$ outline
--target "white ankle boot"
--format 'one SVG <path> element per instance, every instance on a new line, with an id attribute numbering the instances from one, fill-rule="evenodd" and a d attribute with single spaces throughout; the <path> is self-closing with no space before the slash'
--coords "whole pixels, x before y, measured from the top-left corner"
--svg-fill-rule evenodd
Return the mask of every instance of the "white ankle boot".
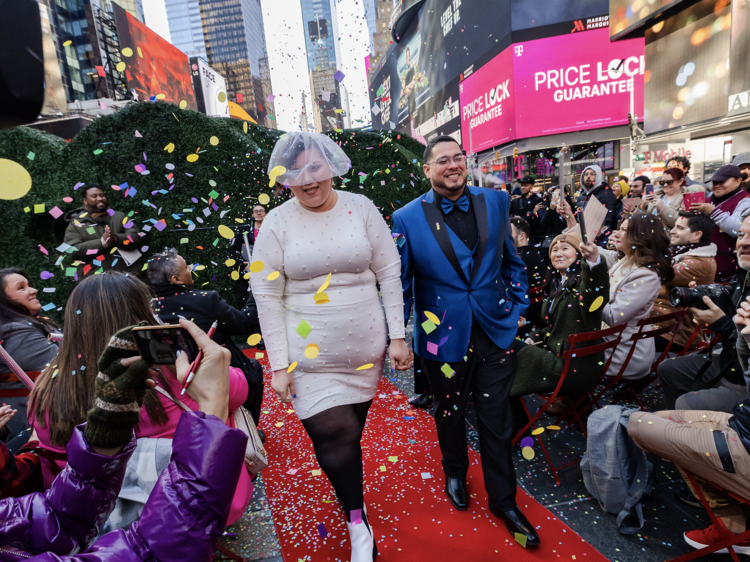
<path id="1" fill-rule="evenodd" d="M 358 523 L 351 523 L 347 522 L 347 526 L 352 546 L 351 562 L 373 562 L 377 554 L 377 549 L 374 538 L 374 535 L 367 519 L 366 510 L 363 505 L 362 516 L 362 521 Z"/>

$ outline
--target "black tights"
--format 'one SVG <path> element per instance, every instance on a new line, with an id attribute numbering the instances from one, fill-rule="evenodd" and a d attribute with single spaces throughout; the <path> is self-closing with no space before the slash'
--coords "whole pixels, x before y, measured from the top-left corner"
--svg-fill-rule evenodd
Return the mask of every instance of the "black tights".
<path id="1" fill-rule="evenodd" d="M 319 465 L 329 479 L 346 514 L 347 521 L 351 522 L 350 511 L 363 509 L 363 473 L 361 439 L 368 411 L 372 403 L 371 399 L 367 402 L 333 407 L 301 421 L 312 441 Z"/>

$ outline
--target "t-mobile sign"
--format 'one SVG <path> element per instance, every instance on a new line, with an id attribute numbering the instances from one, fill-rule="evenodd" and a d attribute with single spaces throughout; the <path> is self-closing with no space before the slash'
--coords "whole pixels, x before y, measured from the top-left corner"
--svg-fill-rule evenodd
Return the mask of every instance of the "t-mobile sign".
<path id="1" fill-rule="evenodd" d="M 608 29 L 595 30 L 514 44 L 461 83 L 462 124 L 465 149 L 469 151 L 469 127 L 471 131 L 473 151 L 477 152 L 516 138 L 524 138 L 627 124 L 630 107 L 630 90 L 634 88 L 634 104 L 636 115 L 643 116 L 644 39 L 638 39 L 610 42 Z M 498 81 L 510 87 L 503 93 L 510 102 L 502 101 L 502 115 L 495 115 L 486 102 L 491 99 L 487 91 L 496 90 Z M 482 103 L 477 104 L 474 98 L 482 94 Z"/>
<path id="2" fill-rule="evenodd" d="M 459 84 L 461 111 L 463 148 L 468 152 L 478 152 L 509 141 L 515 138 L 515 114 L 514 101 L 515 97 L 513 77 L 513 62 L 510 47 L 501 53 L 468 78 Z"/>

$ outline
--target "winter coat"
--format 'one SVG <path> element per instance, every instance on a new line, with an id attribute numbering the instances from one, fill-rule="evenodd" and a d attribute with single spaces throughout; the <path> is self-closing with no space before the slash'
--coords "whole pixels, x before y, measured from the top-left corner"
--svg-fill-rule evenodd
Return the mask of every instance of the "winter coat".
<path id="1" fill-rule="evenodd" d="M 552 301 L 548 298 L 544 300 L 542 314 L 545 327 L 529 337 L 536 342 L 543 341 L 540 345 L 523 347 L 519 352 L 517 373 L 510 394 L 513 398 L 530 394 L 552 392 L 558 383 L 564 366 L 563 353 L 571 347 L 567 340 L 570 335 L 600 330 L 602 321 L 602 306 L 590 312 L 591 305 L 598 297 L 609 298 L 609 277 L 605 260 L 601 257 L 599 263 L 592 268 L 586 260 L 582 260 L 579 286 L 563 290 L 559 296 Z M 573 359 L 561 391 L 563 395 L 578 397 L 591 389 L 601 376 L 604 354 L 600 353 Z M 585 345 L 595 345 L 602 342 L 597 339 Z"/>
<path id="2" fill-rule="evenodd" d="M 540 222 L 538 217 L 533 211 L 537 204 L 542 203 L 542 197 L 536 193 L 530 192 L 527 197 L 522 196 L 511 201 L 509 211 L 511 216 L 516 216 L 524 219 L 529 223 L 531 228 L 530 239 L 537 239 L 545 236 L 540 227 Z"/>
<path id="3" fill-rule="evenodd" d="M 688 287 L 689 283 L 693 281 L 699 286 L 713 283 L 716 271 L 716 263 L 714 258 L 716 254 L 716 247 L 714 243 L 709 245 L 691 249 L 684 253 L 676 255 L 672 260 L 675 276 L 672 281 L 662 285 L 657 298 L 649 317 L 663 316 L 684 309 L 684 307 L 673 307 L 670 303 L 669 293 L 673 287 Z M 689 312 L 683 319 L 682 325 L 674 337 L 674 345 L 684 347 L 696 326 L 693 316 Z M 671 334 L 666 334 L 661 337 L 668 339 L 672 338 Z M 701 339 L 696 337 L 695 345 L 700 343 Z M 666 327 L 666 323 L 659 326 Z"/>
<path id="4" fill-rule="evenodd" d="M 127 463 L 136 446 L 135 437 L 113 458 L 93 453 L 84 438 L 85 423 L 77 427 L 67 449 L 69 463 L 48 491 L 0 501 L 0 562 L 18 561 L 29 558 L 40 561 L 133 562 L 156 560 L 163 562 L 207 561 L 213 558 L 216 541 L 222 534 L 230 504 L 241 471 L 247 438 L 242 431 L 229 428 L 217 418 L 198 412 L 188 412 L 182 416 L 174 438 L 172 460 L 160 476 L 139 520 L 127 530 L 117 530 L 94 540 L 114 506 L 124 478 Z M 28 553 L 40 553 L 32 558 Z"/>
<path id="5" fill-rule="evenodd" d="M 65 213 L 65 220 L 70 223 L 66 229 L 63 242 L 77 249 L 70 254 L 73 259 L 86 262 L 82 267 L 83 274 L 87 274 L 92 268 L 96 271 L 99 267 L 106 271 L 113 268 L 120 271 L 129 269 L 124 259 L 114 250 L 115 246 L 104 248 L 101 241 L 106 226 L 110 226 L 110 230 L 118 239 L 117 247 L 130 251 L 137 250 L 141 247 L 139 229 L 128 219 L 124 213 L 110 209 L 97 218 L 93 218 L 86 208 L 82 207 Z M 97 260 L 98 256 L 105 256 L 103 261 Z M 140 270 L 142 265 L 133 266 Z"/>
<path id="6" fill-rule="evenodd" d="M 58 352 L 58 344 L 49 340 L 47 331 L 43 328 L 38 327 L 27 321 L 19 321 L 6 323 L 0 330 L 0 339 L 5 350 L 25 372 L 42 371 Z M 18 411 L 6 426 L 10 435 L 16 435 L 27 427 L 27 414 L 28 396 L 18 396 L 0 398 L 0 403 L 6 403 Z M 4 361 L 0 358 L 0 390 L 21 390 L 27 387 L 14 375 Z"/>
<path id="7" fill-rule="evenodd" d="M 602 246 L 605 246 L 610 234 L 617 229 L 618 218 L 617 207 L 618 201 L 614 193 L 604 180 L 604 176 L 599 166 L 593 165 L 584 169 L 581 175 L 581 179 L 586 171 L 590 169 L 596 173 L 595 187 L 588 191 L 584 188 L 584 196 L 580 206 L 584 209 L 592 197 L 597 199 L 607 210 L 607 214 L 602 229 L 603 235 L 598 238 L 597 243 Z"/>
<path id="8" fill-rule="evenodd" d="M 640 209 L 649 214 L 653 214 L 659 216 L 662 220 L 665 226 L 670 229 L 674 227 L 683 203 L 685 189 L 682 189 L 669 203 L 665 203 L 661 211 L 656 211 L 656 203 L 649 203 L 643 202 Z M 665 195 L 662 190 L 656 190 L 655 195 L 661 200 Z"/>

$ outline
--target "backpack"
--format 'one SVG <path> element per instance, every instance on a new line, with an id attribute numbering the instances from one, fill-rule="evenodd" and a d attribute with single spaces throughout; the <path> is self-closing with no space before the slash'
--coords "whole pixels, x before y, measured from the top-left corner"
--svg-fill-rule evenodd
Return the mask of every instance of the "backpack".
<path id="1" fill-rule="evenodd" d="M 584 483 L 587 489 L 607 513 L 616 514 L 618 530 L 624 534 L 636 534 L 645 525 L 640 501 L 643 495 L 649 498 L 656 484 L 656 475 L 659 459 L 639 449 L 628 435 L 627 426 L 630 415 L 640 409 L 616 405 L 609 405 L 592 412 L 587 423 L 587 450 L 584 454 L 581 461 Z M 639 527 L 624 526 L 624 521 L 630 516 L 638 517 Z"/>

